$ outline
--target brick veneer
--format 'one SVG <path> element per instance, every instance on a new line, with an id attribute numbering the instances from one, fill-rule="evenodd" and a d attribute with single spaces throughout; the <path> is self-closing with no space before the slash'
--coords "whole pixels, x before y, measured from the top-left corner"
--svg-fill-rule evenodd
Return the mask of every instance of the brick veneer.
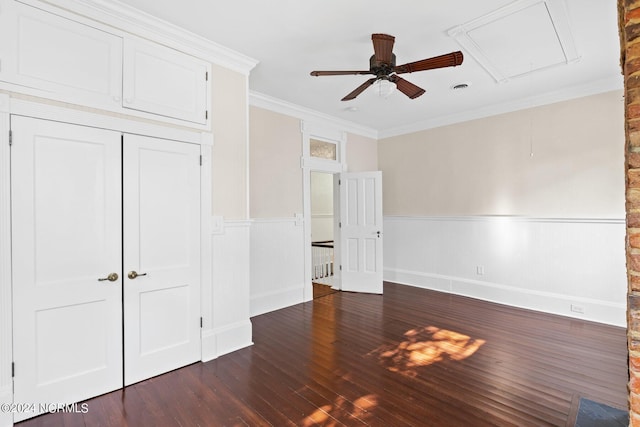
<path id="1" fill-rule="evenodd" d="M 625 131 L 626 135 L 625 152 L 627 229 L 626 247 L 628 280 L 628 307 L 627 311 L 629 364 L 629 389 L 630 425 L 640 427 L 640 0 L 618 0 L 621 52 L 621 61 L 625 84 Z"/>

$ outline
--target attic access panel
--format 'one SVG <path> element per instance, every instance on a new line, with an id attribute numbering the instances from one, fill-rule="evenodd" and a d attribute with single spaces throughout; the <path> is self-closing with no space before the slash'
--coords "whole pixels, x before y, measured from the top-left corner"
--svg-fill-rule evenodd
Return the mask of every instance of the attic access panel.
<path id="1" fill-rule="evenodd" d="M 579 60 L 579 58 L 570 29 L 564 0 L 520 0 L 452 29 L 448 33 L 498 82 L 506 82 L 510 79 L 555 66 L 566 65 Z"/>

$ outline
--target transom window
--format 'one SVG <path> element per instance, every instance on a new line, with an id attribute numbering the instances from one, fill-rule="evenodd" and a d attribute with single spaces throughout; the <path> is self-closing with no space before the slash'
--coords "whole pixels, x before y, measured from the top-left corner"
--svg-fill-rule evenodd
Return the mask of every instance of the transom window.
<path id="1" fill-rule="evenodd" d="M 310 138 L 310 155 L 311 157 L 329 160 L 337 160 L 337 144 L 331 142 Z"/>

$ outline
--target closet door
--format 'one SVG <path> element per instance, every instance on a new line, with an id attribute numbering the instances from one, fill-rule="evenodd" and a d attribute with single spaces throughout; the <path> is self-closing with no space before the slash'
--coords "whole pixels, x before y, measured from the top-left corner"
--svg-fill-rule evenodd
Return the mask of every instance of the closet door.
<path id="1" fill-rule="evenodd" d="M 200 146 L 134 135 L 125 135 L 123 147 L 124 207 L 124 288 L 125 356 L 125 384 L 128 385 L 200 360 Z"/>
<path id="2" fill-rule="evenodd" d="M 13 145 L 11 149 L 14 361 L 15 365 L 14 402 L 31 403 L 71 403 L 111 391 L 122 387 L 121 216 L 121 133 L 42 120 L 12 116 Z M 16 421 L 33 416 L 38 413 L 16 413 Z"/>

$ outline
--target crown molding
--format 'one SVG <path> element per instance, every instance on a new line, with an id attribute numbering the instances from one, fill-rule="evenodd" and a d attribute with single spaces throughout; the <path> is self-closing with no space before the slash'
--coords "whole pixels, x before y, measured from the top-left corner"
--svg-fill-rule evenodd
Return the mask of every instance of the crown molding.
<path id="1" fill-rule="evenodd" d="M 251 91 L 249 95 L 249 102 L 251 106 L 257 107 L 283 114 L 303 120 L 338 128 L 343 131 L 378 140 L 378 130 L 344 120 L 322 113 L 257 92 Z"/>
<path id="2" fill-rule="evenodd" d="M 257 65 L 258 61 L 254 59 L 195 34 L 175 25 L 141 11 L 117 0 L 21 0 L 21 2 L 39 7 L 45 4 L 57 7 L 131 34 L 154 41 L 179 50 L 218 65 L 246 75 Z"/>
<path id="3" fill-rule="evenodd" d="M 582 85 L 571 86 L 554 92 L 540 95 L 535 95 L 511 102 L 507 102 L 445 116 L 437 117 L 404 126 L 386 129 L 379 131 L 379 139 L 388 138 L 422 131 L 430 129 L 454 124 L 488 117 L 569 100 L 598 94 L 623 89 L 623 79 L 621 75 L 614 78 L 608 78 Z"/>

